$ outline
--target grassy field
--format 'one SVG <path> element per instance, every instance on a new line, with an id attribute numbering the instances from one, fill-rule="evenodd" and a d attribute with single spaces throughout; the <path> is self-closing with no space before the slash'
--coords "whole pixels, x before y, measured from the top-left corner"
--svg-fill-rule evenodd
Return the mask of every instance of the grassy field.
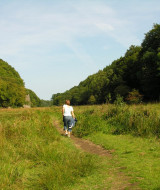
<path id="1" fill-rule="evenodd" d="M 34 189 L 38 190 L 45 189 L 67 189 L 76 183 L 79 179 L 90 175 L 94 170 L 97 167 L 95 163 L 98 158 L 85 153 L 81 152 L 67 139 L 61 136 L 53 126 L 52 109 L 31 109 L 27 110 L 21 109 L 14 109 L 12 110 L 0 110 L 0 180 L 0 190 L 19 189 Z"/>
<path id="2" fill-rule="evenodd" d="M 145 105 L 136 105 L 128 106 L 126 105 L 122 106 L 108 105 L 86 106 L 81 106 L 75 107 L 75 113 L 78 120 L 77 126 L 73 130 L 74 135 L 83 138 L 88 139 L 99 145 L 103 146 L 104 148 L 113 152 L 114 159 L 113 160 L 113 165 L 120 167 L 123 172 L 127 175 L 132 177 L 132 182 L 136 182 L 140 188 L 145 189 L 152 189 L 156 190 L 160 189 L 160 139 L 159 141 L 160 133 L 160 104 L 149 104 Z M 57 118 L 61 119 L 60 111 L 55 114 Z"/>
<path id="3" fill-rule="evenodd" d="M 156 190 L 160 189 L 160 143 L 159 139 L 160 135 L 160 104 L 148 104 L 149 105 L 126 106 L 105 105 L 89 106 L 80 106 L 74 107 L 78 122 L 76 126 L 73 130 L 74 135 L 81 138 L 88 139 L 112 152 L 112 158 L 106 158 L 88 154 L 83 152 L 76 148 L 73 142 L 69 139 L 59 134 L 53 124 L 53 119 L 59 120 L 63 127 L 61 111 L 61 107 L 26 109 L 0 109 L 0 189 L 4 190 L 25 189 L 46 190 L 63 189 L 71 190 L 114 189 L 118 189 L 119 181 L 124 182 L 119 176 L 120 172 L 124 173 L 126 176 L 130 176 L 130 183 L 137 183 L 137 188 L 144 189 L 151 189 Z"/>

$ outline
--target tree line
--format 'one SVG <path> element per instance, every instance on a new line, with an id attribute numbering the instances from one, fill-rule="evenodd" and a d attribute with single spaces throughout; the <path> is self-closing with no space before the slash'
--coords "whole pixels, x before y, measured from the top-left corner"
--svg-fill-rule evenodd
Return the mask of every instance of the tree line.
<path id="1" fill-rule="evenodd" d="M 66 99 L 70 99 L 73 105 L 98 104 L 109 102 L 113 102 L 118 98 L 116 97 L 121 97 L 124 101 L 136 103 L 140 102 L 143 98 L 143 101 L 159 101 L 160 97 L 160 24 L 154 24 L 152 29 L 147 33 L 146 32 L 145 37 L 140 46 L 136 46 L 132 45 L 126 52 L 125 55 L 114 61 L 108 66 L 107 66 L 102 70 L 100 70 L 95 74 L 89 76 L 77 86 L 75 86 L 63 93 L 52 94 L 53 105 L 62 105 Z"/>
<path id="2" fill-rule="evenodd" d="M 25 86 L 24 82 L 17 71 L 11 66 L 6 62 L 1 59 L 0 60 L 0 107 L 24 107 L 22 106 L 28 104 L 32 107 L 46 107 L 51 105 L 51 101 L 43 100 L 40 99 L 32 90 L 28 89 L 25 88 Z M 26 102 L 26 95 L 28 95 L 29 93 L 30 98 L 30 102 Z"/>

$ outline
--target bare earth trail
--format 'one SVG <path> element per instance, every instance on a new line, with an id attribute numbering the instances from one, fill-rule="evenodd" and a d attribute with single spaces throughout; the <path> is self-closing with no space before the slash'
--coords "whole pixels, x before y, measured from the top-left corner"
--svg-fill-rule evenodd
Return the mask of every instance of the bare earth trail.
<path id="1" fill-rule="evenodd" d="M 123 168 L 114 167 L 116 168 L 113 168 L 109 171 L 110 179 L 108 179 L 107 178 L 106 183 L 110 181 L 111 181 L 111 186 L 109 189 L 107 186 L 102 189 L 104 190 L 108 190 L 106 189 L 115 190 L 140 190 L 140 189 L 137 184 L 135 184 L 128 182 L 132 179 L 130 177 L 125 175 L 124 173 L 120 171 Z M 87 152 L 91 154 L 95 154 L 102 157 L 106 157 L 108 159 L 113 159 L 112 152 L 114 152 L 114 150 L 107 150 L 102 147 L 91 142 L 91 141 L 80 138 L 74 137 L 76 136 L 71 135 L 70 139 L 74 142 L 75 146 L 83 151 Z M 62 127 L 60 127 L 60 123 L 59 121 L 55 119 L 53 122 L 53 124 L 62 136 L 63 134 L 64 136 L 64 132 Z"/>

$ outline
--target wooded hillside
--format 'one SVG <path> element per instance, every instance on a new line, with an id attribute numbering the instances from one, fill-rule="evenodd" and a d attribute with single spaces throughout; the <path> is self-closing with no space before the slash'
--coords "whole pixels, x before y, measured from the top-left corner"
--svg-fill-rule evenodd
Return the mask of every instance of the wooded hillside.
<path id="1" fill-rule="evenodd" d="M 155 24 L 151 30 L 146 34 L 141 46 L 136 46 L 132 45 L 126 52 L 125 55 L 114 61 L 113 61 L 111 65 L 107 66 L 102 70 L 98 71 L 97 73 L 90 76 L 85 80 L 78 85 L 63 93 L 54 94 L 52 95 L 53 105 L 60 105 L 64 103 L 65 99 L 70 99 L 72 104 L 75 105 L 94 104 L 98 104 L 115 101 L 116 97 L 118 96 L 122 97 L 125 101 L 137 103 L 143 99 L 145 101 L 155 101 L 159 100 L 160 96 L 160 24 Z"/>
<path id="2" fill-rule="evenodd" d="M 25 99 L 26 92 L 25 90 L 24 83 L 17 71 L 6 62 L 1 59 L 0 60 L 0 107 L 10 107 L 8 106 L 16 107 L 23 106 Z"/>
<path id="3" fill-rule="evenodd" d="M 41 106 L 41 102 L 40 98 L 36 95 L 36 93 L 29 89 L 26 89 L 26 93 L 29 94 L 31 103 L 31 105 L 29 106 L 34 107 L 40 107 Z"/>

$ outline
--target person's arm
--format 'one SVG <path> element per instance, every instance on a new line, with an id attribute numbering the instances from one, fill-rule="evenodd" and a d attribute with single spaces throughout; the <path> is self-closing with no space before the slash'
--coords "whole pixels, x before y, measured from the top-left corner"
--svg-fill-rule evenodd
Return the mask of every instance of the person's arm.
<path id="1" fill-rule="evenodd" d="M 71 110 L 72 117 L 75 118 L 74 112 L 72 111 Z"/>
<path id="2" fill-rule="evenodd" d="M 71 114 L 74 119 L 75 119 L 74 111 L 72 105 L 71 107 Z"/>

